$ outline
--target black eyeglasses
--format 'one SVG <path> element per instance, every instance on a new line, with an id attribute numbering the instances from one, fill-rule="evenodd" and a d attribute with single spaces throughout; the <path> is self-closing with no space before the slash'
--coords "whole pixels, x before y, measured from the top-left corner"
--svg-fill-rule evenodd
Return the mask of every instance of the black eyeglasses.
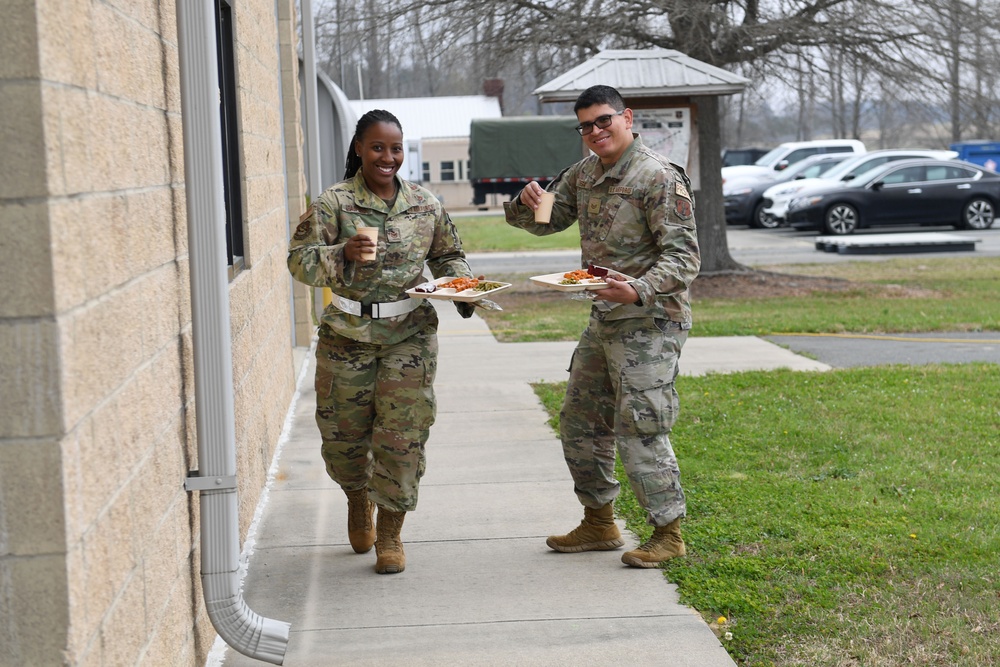
<path id="1" fill-rule="evenodd" d="M 605 129 L 611 125 L 613 117 L 624 114 L 624 110 L 611 114 L 603 115 L 596 118 L 594 122 L 584 122 L 577 126 L 575 128 L 582 137 L 592 132 L 595 126 L 600 129 Z"/>

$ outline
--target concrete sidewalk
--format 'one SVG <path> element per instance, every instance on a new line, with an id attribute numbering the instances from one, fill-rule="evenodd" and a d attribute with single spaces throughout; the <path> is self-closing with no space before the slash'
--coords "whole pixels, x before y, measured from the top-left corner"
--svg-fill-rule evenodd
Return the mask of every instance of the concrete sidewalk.
<path id="1" fill-rule="evenodd" d="M 558 441 L 529 382 L 564 380 L 574 343 L 497 343 L 481 318 L 460 319 L 451 303 L 436 302 L 441 318 L 439 367 L 436 384 L 439 412 L 427 446 L 428 468 L 421 485 L 419 509 L 407 515 L 402 534 L 407 556 L 406 572 L 396 575 L 374 574 L 375 553 L 355 555 L 346 539 L 346 497 L 327 476 L 320 458 L 312 379 L 313 359 L 309 358 L 268 498 L 250 540 L 253 546 L 244 583 L 245 600 L 256 613 L 292 624 L 284 665 L 517 666 L 668 665 L 672 667 L 729 667 L 735 664 L 697 612 L 678 603 L 676 589 L 657 571 L 623 567 L 619 554 L 638 543 L 629 532 L 624 550 L 561 555 L 546 548 L 545 536 L 570 530 L 582 516 Z M 778 368 L 825 371 L 826 366 L 754 337 L 688 339 L 681 361 L 682 374 Z M 215 650 L 209 660 L 231 667 L 263 664 L 230 650 Z"/>

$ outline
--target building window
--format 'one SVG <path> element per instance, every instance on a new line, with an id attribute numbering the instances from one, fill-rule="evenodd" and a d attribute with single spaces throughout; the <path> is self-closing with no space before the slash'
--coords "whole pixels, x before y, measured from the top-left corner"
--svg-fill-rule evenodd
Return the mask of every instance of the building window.
<path id="1" fill-rule="evenodd" d="M 428 182 L 431 180 L 430 167 L 429 162 L 422 162 L 422 182 Z"/>
<path id="2" fill-rule="evenodd" d="M 463 170 L 464 163 L 460 160 L 457 161 L 458 172 L 457 176 L 457 180 L 462 180 L 464 179 Z"/>
<path id="3" fill-rule="evenodd" d="M 455 181 L 455 165 L 454 161 L 441 161 L 441 181 Z"/>
<path id="4" fill-rule="evenodd" d="M 233 14 L 230 0 L 215 0 L 218 72 L 222 144 L 223 180 L 225 207 L 225 218 L 228 264 L 235 270 L 242 268 L 244 253 L 242 197 L 236 78 L 234 54 Z"/>

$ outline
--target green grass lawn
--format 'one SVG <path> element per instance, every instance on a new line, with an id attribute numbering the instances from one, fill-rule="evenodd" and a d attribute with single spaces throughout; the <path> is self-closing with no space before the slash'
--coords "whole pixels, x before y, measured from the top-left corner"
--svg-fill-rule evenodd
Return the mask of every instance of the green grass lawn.
<path id="1" fill-rule="evenodd" d="M 787 273 L 843 278 L 852 281 L 852 289 L 815 293 L 800 297 L 775 297 L 693 300 L 694 324 L 691 336 L 762 335 L 782 333 L 866 333 L 1000 330 L 1000 262 L 992 258 L 912 258 L 887 261 L 769 267 Z M 499 294 L 497 300 L 506 310 L 499 312 L 481 312 L 498 339 L 509 342 L 544 340 L 575 340 L 589 318 L 589 303 L 573 299 L 560 292 L 514 291 Z M 524 287 L 529 276 L 490 276 Z"/>
<path id="2" fill-rule="evenodd" d="M 672 435 L 689 504 L 683 527 L 689 555 L 664 564 L 662 573 L 679 587 L 682 602 L 700 611 L 740 667 L 896 667 L 902 665 L 965 667 L 1000 665 L 1000 579 L 996 565 L 1000 548 L 1000 366 L 992 364 L 863 367 L 825 372 L 752 372 L 678 378 L 682 410 Z M 799 274 L 849 278 L 852 289 L 794 297 L 694 301 L 695 335 L 752 335 L 787 332 L 883 332 L 999 330 L 1000 263 L 992 259 L 911 259 L 769 268 Z M 482 314 L 498 337 L 508 340 L 573 340 L 585 327 L 589 306 L 562 296 L 513 290 L 499 301 L 506 311 Z M 642 539 L 650 530 L 619 466 L 622 490 L 615 510 Z M 535 387 L 556 428 L 565 384 L 542 384 Z"/>
<path id="3" fill-rule="evenodd" d="M 457 217 L 452 219 L 457 229 L 466 253 L 479 252 L 549 250 L 563 250 L 580 249 L 580 237 L 576 223 L 571 227 L 559 233 L 539 237 L 506 224 L 501 215 Z"/>
<path id="4" fill-rule="evenodd" d="M 993 364 L 953 366 L 888 367 L 842 370 L 824 373 L 756 372 L 678 379 L 682 411 L 672 436 L 688 501 L 688 516 L 682 527 L 689 554 L 663 566 L 665 577 L 679 586 L 681 601 L 699 610 L 721 637 L 732 633 L 723 643 L 739 665 L 866 666 L 928 665 L 978 667 L 1000 664 L 1000 579 L 996 565 L 1000 544 L 997 499 L 1000 487 L 1000 369 Z M 641 538 L 651 532 L 619 467 L 622 490 L 615 510 Z M 564 384 L 536 386 L 556 425 Z"/>

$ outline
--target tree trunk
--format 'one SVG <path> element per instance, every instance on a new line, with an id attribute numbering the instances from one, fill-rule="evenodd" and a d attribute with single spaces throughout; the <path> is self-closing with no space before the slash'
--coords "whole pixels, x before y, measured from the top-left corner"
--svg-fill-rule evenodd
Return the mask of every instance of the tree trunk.
<path id="1" fill-rule="evenodd" d="M 702 262 L 701 273 L 705 274 L 714 272 L 748 270 L 731 257 L 728 246 L 721 173 L 721 143 L 719 135 L 718 96 L 700 96 L 692 98 L 697 110 L 700 190 L 695 193 L 697 229 Z"/>

